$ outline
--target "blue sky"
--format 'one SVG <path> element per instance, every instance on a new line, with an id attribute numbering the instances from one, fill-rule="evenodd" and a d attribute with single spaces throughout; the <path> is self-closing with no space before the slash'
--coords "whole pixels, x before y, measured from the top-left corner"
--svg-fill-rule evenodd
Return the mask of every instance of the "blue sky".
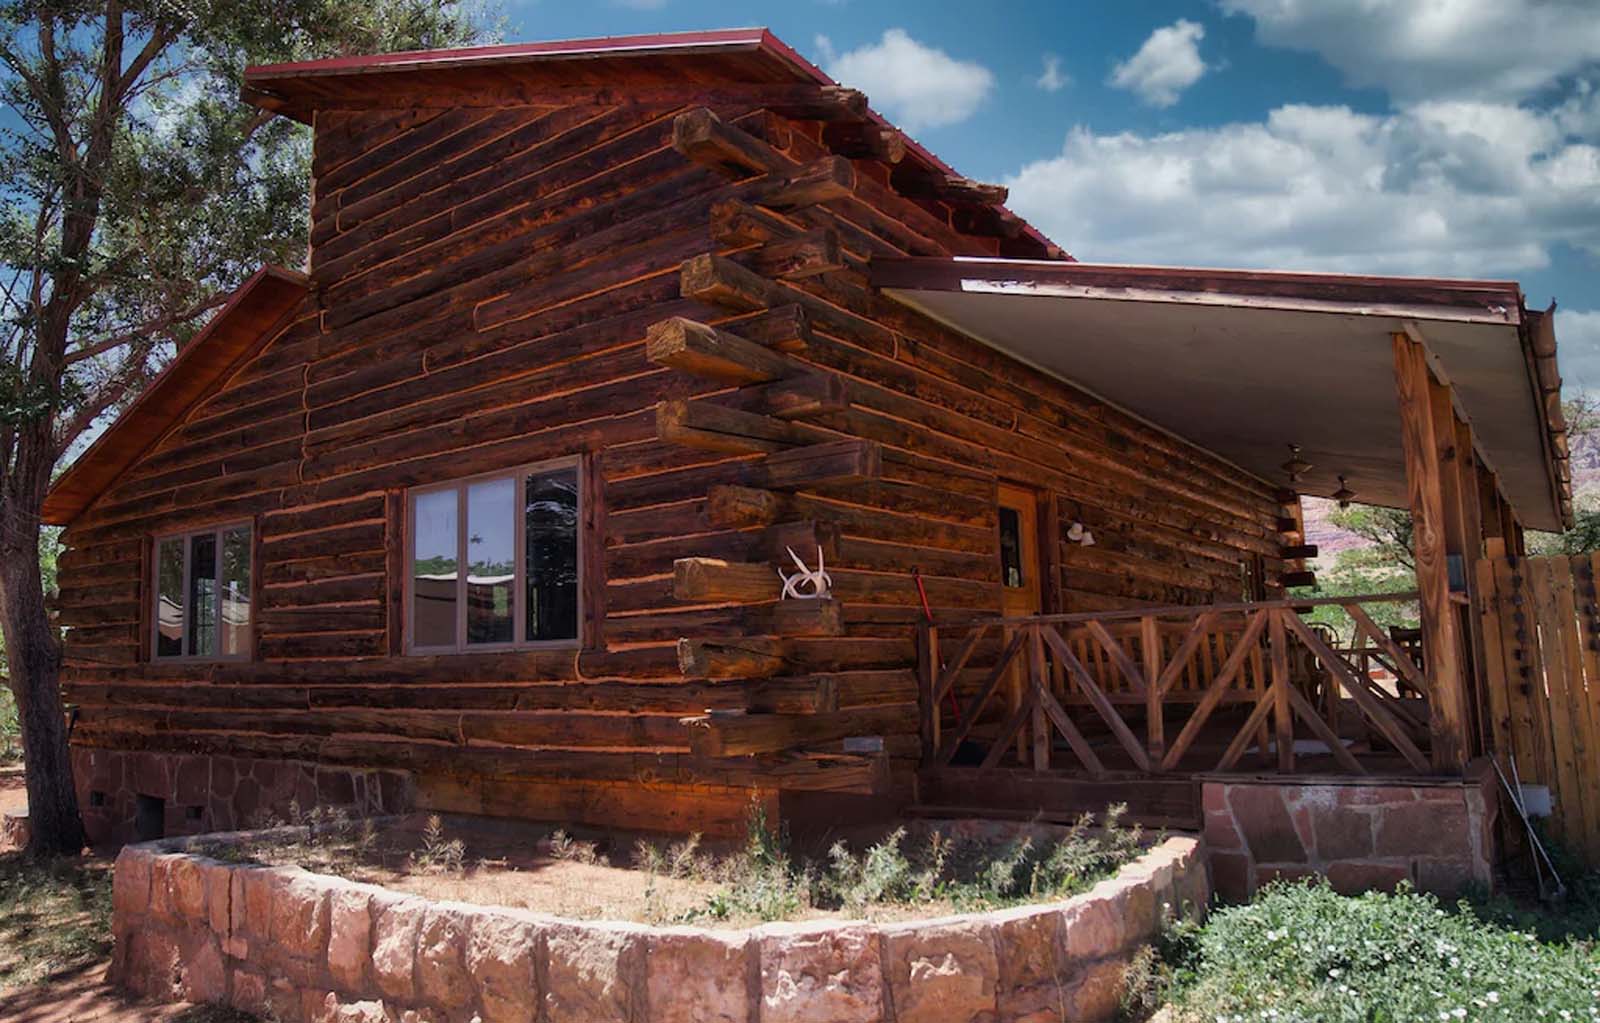
<path id="1" fill-rule="evenodd" d="M 1012 186 L 1011 206 L 1081 259 L 1517 279 L 1534 306 L 1559 301 L 1557 327 L 1568 384 L 1600 390 L 1600 0 L 1239 0 L 1097 3 L 1075 0 L 965 4 L 892 0 L 592 0 L 583 4 L 504 0 L 507 41 L 763 25 L 846 84 L 865 90 L 873 104 L 964 174 Z"/>

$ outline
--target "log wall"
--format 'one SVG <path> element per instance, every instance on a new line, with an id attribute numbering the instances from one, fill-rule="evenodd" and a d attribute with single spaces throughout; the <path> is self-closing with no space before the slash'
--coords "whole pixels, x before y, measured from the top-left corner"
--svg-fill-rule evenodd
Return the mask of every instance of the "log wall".
<path id="1" fill-rule="evenodd" d="M 883 759 L 842 753 L 844 738 L 882 734 L 893 757 L 915 749 L 914 623 L 922 614 L 914 567 L 938 617 L 998 610 L 996 482 L 1009 479 L 1040 488 L 1049 602 L 1060 611 L 1236 598 L 1245 557 L 1280 570 L 1281 514 L 1271 488 L 1217 459 L 870 292 L 863 270 L 872 255 L 1006 254 L 1017 246 L 1015 224 L 958 188 L 932 189 L 888 159 L 840 157 L 863 149 L 859 132 L 726 104 L 713 110 L 641 106 L 319 112 L 316 127 L 311 299 L 66 529 L 60 579 L 69 701 L 79 707 L 73 741 L 82 746 L 284 758 L 415 771 L 422 806 L 535 814 L 551 792 L 563 792 L 562 813 L 622 823 L 684 818 L 659 793 L 714 793 L 722 821 L 729 790 L 871 790 L 885 779 Z M 576 453 L 591 469 L 591 574 L 582 649 L 406 657 L 401 644 L 404 488 Z M 255 657 L 246 663 L 167 665 L 148 661 L 150 535 L 239 518 L 256 523 Z M 810 560 L 824 550 L 836 599 L 818 604 L 779 603 L 777 573 L 790 546 Z M 1094 548 L 1069 543 L 1064 530 L 1076 520 L 1094 531 Z"/>

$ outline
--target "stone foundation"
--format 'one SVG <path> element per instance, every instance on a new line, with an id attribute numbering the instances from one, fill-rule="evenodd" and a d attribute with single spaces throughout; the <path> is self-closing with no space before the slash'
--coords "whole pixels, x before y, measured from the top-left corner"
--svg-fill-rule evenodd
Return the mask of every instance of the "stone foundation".
<path id="1" fill-rule="evenodd" d="M 1209 885 L 1196 838 L 1168 838 L 1113 878 L 1066 902 L 919 921 L 878 924 L 856 921 L 787 923 L 724 931 L 565 920 L 521 910 L 444 903 L 293 869 L 230 864 L 187 852 L 184 840 L 125 847 L 116 861 L 113 979 L 143 996 L 230 1005 L 292 1023 L 454 1023 L 540 1020 L 547 1023 L 952 1023 L 1099 1021 L 1115 1017 L 1122 992 L 1124 967 L 1136 948 L 1155 937 L 1164 913 L 1206 904 Z"/>
<path id="2" fill-rule="evenodd" d="M 1216 895 L 1241 902 L 1271 880 L 1323 875 L 1342 893 L 1391 888 L 1404 881 L 1447 898 L 1457 896 L 1467 885 L 1491 886 L 1497 804 L 1492 772 L 1473 771 L 1467 779 L 1349 780 L 1334 781 L 1214 778 L 1203 781 L 1204 833 Z"/>
<path id="3" fill-rule="evenodd" d="M 404 772 L 327 767 L 303 762 L 204 755 L 173 754 L 74 747 L 71 754 L 78 799 L 89 843 L 95 847 L 115 846 L 151 837 L 139 831 L 140 796 L 151 814 L 159 807 L 160 838 L 240 829 L 268 815 L 287 821 L 295 808 L 340 807 L 362 816 L 407 812 L 412 807 L 413 786 Z"/>

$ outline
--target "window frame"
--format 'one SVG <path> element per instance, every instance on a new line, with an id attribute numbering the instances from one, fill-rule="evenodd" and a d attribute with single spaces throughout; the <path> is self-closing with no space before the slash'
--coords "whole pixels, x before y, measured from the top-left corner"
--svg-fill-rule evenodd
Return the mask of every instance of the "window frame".
<path id="1" fill-rule="evenodd" d="M 582 649 L 586 606 L 585 585 L 590 568 L 585 541 L 588 466 L 580 455 L 569 455 L 407 488 L 404 500 L 404 586 L 403 609 L 404 632 L 403 653 L 408 656 L 442 656 L 535 650 Z M 463 556 L 467 529 L 468 489 L 476 483 L 509 478 L 514 483 L 515 507 L 525 511 L 526 477 L 566 469 L 574 470 L 576 477 L 576 622 L 575 635 L 569 638 L 469 644 L 466 637 L 468 603 L 466 599 L 467 563 Z M 415 570 L 416 510 L 418 497 L 450 490 L 456 493 L 458 575 L 454 624 L 455 644 L 419 646 L 415 640 Z M 523 522 L 514 530 L 512 636 L 525 629 L 526 573 L 526 528 Z"/>
<path id="2" fill-rule="evenodd" d="M 155 534 L 150 537 L 150 598 L 145 609 L 149 615 L 149 662 L 157 664 L 232 662 L 248 662 L 253 660 L 257 633 L 257 607 L 258 577 L 257 550 L 259 539 L 259 525 L 252 517 Z M 215 573 L 216 653 L 166 655 L 160 654 L 160 598 L 161 546 L 174 539 L 181 542 L 183 553 L 182 592 L 184 596 L 183 625 L 180 643 L 187 650 L 191 623 L 189 603 L 192 580 L 192 539 L 206 534 L 214 537 L 216 566 Z M 242 653 L 222 654 L 224 534 L 241 528 L 249 531 L 249 579 L 248 596 L 252 610 Z"/>

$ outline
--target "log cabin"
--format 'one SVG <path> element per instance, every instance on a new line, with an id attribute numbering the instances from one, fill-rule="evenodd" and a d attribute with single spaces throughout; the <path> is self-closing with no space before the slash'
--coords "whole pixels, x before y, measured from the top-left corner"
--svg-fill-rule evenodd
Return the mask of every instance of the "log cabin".
<path id="1" fill-rule="evenodd" d="M 1481 628 L 1464 607 L 1478 561 L 1521 554 L 1524 529 L 1559 529 L 1572 515 L 1551 316 L 1528 309 L 1516 283 L 1085 264 L 1005 207 L 1006 188 L 965 179 L 768 32 L 757 29 L 382 55 L 248 69 L 244 100 L 314 130 L 309 265 L 259 271 L 54 485 L 44 516 L 64 528 L 58 599 L 75 766 L 88 825 L 98 841 L 220 829 L 323 802 L 377 813 L 414 808 L 673 831 L 738 832 L 753 802 L 796 827 L 864 815 L 960 809 L 1066 815 L 1121 799 L 1145 820 L 1210 827 L 1213 780 L 1482 787 L 1470 764 L 1486 750 Z M 1389 632 L 1350 598 L 1287 597 L 1311 581 L 1300 496 L 1331 496 L 1412 510 L 1418 591 L 1385 597 L 1420 609 L 1417 636 Z M 1349 608 L 1364 667 L 1302 614 L 1322 602 Z M 826 595 L 783 577 L 823 567 Z"/>

